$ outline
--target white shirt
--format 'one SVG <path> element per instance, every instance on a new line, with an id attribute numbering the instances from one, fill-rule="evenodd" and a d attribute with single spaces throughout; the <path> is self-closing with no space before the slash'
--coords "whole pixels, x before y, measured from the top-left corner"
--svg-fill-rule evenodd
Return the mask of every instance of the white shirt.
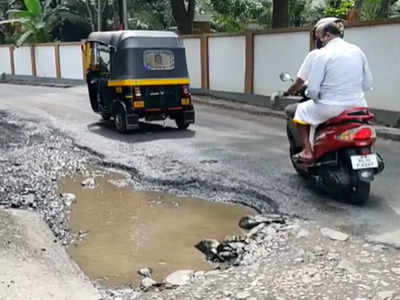
<path id="1" fill-rule="evenodd" d="M 312 63 L 312 68 L 308 86 L 309 94 L 311 98 L 321 103 L 331 105 L 339 105 L 359 107 L 366 107 L 367 105 L 363 93 L 372 90 L 372 75 L 365 54 L 356 46 L 346 42 L 340 38 L 335 38 L 328 43 L 325 47 L 319 50 Z"/>
<path id="2" fill-rule="evenodd" d="M 319 51 L 319 49 L 315 49 L 308 53 L 308 54 L 304 60 L 297 74 L 297 77 L 301 79 L 305 82 L 309 79 L 309 76 L 311 72 L 313 59 L 316 57 Z"/>

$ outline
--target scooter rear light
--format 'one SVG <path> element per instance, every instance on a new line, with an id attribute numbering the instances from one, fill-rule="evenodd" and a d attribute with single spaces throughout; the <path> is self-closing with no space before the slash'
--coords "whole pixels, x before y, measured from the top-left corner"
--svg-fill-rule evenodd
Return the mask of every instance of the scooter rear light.
<path id="1" fill-rule="evenodd" d="M 372 131 L 370 127 L 365 127 L 358 131 L 354 136 L 354 140 L 366 140 L 371 138 L 372 136 Z"/>
<path id="2" fill-rule="evenodd" d="M 376 133 L 374 128 L 370 126 L 363 126 L 347 130 L 336 136 L 338 140 L 347 141 L 363 141 L 373 139 L 377 138 L 376 137 Z"/>

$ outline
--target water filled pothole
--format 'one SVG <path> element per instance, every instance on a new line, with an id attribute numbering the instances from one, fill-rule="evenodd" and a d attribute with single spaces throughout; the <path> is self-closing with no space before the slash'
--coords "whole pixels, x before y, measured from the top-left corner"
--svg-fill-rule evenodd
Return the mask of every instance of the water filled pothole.
<path id="1" fill-rule="evenodd" d="M 237 222 L 245 215 L 255 213 L 252 209 L 243 206 L 218 203 L 213 203 L 199 199 L 175 197 L 164 193 L 134 191 L 131 187 L 118 184 L 123 182 L 123 177 L 115 174 L 104 176 L 96 177 L 96 189 L 86 189 L 81 186 L 82 177 L 66 178 L 61 185 L 61 192 L 74 193 L 77 197 L 77 202 L 73 205 L 71 213 L 70 228 L 73 233 L 82 232 L 88 232 L 84 239 L 76 245 L 69 247 L 69 253 L 81 268 L 92 280 L 101 279 L 111 286 L 131 284 L 138 286 L 140 279 L 136 272 L 143 267 L 151 267 L 153 271 L 153 278 L 160 282 L 169 274 L 177 270 L 188 269 L 207 271 L 212 268 L 205 260 L 204 255 L 193 246 L 203 239 L 210 238 L 221 240 L 228 235 L 241 234 Z"/>

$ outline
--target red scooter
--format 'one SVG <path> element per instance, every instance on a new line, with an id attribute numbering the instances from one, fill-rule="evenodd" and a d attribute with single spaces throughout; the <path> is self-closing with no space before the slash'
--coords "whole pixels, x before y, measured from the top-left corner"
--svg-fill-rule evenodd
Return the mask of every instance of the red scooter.
<path id="1" fill-rule="evenodd" d="M 331 191 L 337 193 L 350 203 L 358 205 L 364 204 L 369 198 L 371 183 L 374 179 L 374 176 L 382 172 L 384 168 L 384 162 L 382 157 L 378 154 L 373 152 L 372 147 L 376 140 L 376 133 L 374 128 L 370 123 L 374 116 L 369 112 L 368 108 L 356 108 L 345 111 L 338 116 L 317 127 L 312 135 L 314 159 L 312 163 L 304 163 L 293 158 L 294 155 L 302 151 L 302 146 L 297 127 L 292 121 L 296 110 L 297 104 L 288 106 L 285 110 L 287 117 L 287 134 L 290 145 L 290 158 L 294 167 L 298 174 L 304 178 L 313 179 L 322 184 Z M 300 102 L 308 100 L 306 86 L 300 90 L 298 96 L 302 97 Z M 282 81 L 286 81 L 293 80 L 288 73 L 282 73 L 280 77 Z"/>

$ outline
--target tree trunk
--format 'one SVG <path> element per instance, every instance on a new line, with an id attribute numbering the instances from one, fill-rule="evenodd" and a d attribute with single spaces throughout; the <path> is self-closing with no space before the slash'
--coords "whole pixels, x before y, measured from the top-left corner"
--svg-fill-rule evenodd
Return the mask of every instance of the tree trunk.
<path id="1" fill-rule="evenodd" d="M 272 28 L 276 28 L 287 27 L 289 26 L 289 0 L 273 0 L 273 13 Z"/>
<path id="2" fill-rule="evenodd" d="M 389 17 L 390 9 L 392 2 L 391 0 L 381 0 L 381 7 L 379 13 L 379 18 L 387 18 Z"/>
<path id="3" fill-rule="evenodd" d="M 113 30 L 118 30 L 120 26 L 119 19 L 119 15 L 118 4 L 117 0 L 113 0 L 112 2 L 112 6 L 113 24 Z"/>
<path id="4" fill-rule="evenodd" d="M 91 27 L 91 31 L 94 32 L 95 30 L 95 23 L 94 18 L 89 2 L 89 0 L 84 0 L 84 1 L 87 11 L 89 18 L 90 25 Z"/>
<path id="5" fill-rule="evenodd" d="M 193 22 L 195 10 L 196 0 L 170 0 L 173 16 L 177 25 L 179 33 L 184 34 L 191 34 L 193 31 Z"/>
<path id="6" fill-rule="evenodd" d="M 355 0 L 354 10 L 354 17 L 352 21 L 355 22 L 359 22 L 361 18 L 361 12 L 362 8 L 363 0 Z"/>
<path id="7" fill-rule="evenodd" d="M 124 16 L 123 9 L 123 4 L 122 0 L 118 0 L 118 10 L 119 22 L 119 26 L 118 30 L 126 29 L 124 27 L 123 20 Z"/>

